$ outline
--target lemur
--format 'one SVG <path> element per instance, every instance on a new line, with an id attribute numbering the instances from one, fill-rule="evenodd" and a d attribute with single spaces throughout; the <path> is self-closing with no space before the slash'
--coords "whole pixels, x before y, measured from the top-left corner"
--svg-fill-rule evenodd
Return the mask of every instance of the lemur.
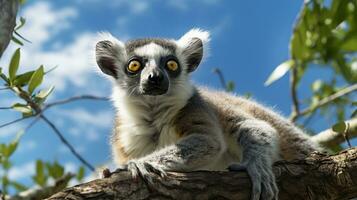
<path id="1" fill-rule="evenodd" d="M 112 99 L 117 110 L 114 131 L 111 140 L 113 158 L 116 164 L 130 171 L 134 177 L 141 176 L 150 181 L 149 172 L 155 172 L 165 177 L 167 171 L 177 171 L 184 172 L 198 170 L 246 170 L 252 181 L 252 188 L 251 199 L 278 199 L 278 190 L 272 170 L 272 165 L 276 160 L 303 158 L 312 152 L 320 149 L 318 145 L 312 142 L 304 132 L 270 109 L 251 100 L 221 91 L 215 91 L 193 85 L 189 78 L 191 73 L 197 69 L 203 57 L 210 39 L 209 32 L 198 29 L 192 29 L 177 40 L 156 38 L 138 39 L 129 41 L 125 43 L 108 34 L 101 40 L 96 43 L 96 61 L 101 71 L 112 79 L 113 83 Z"/>

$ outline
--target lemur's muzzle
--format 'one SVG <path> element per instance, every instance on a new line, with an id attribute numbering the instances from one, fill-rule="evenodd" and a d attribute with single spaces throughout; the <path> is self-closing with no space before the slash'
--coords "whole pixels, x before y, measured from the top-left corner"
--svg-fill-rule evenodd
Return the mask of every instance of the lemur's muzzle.
<path id="1" fill-rule="evenodd" d="M 143 85 L 143 94 L 146 95 L 161 95 L 166 93 L 168 89 L 169 85 L 169 83 L 168 79 L 164 73 L 159 69 L 155 68 L 148 74 Z"/>

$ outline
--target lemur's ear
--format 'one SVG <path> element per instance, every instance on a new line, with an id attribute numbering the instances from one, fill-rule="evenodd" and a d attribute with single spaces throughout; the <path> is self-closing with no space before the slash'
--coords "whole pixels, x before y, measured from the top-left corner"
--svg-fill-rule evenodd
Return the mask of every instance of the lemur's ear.
<path id="1" fill-rule="evenodd" d="M 207 50 L 207 46 L 210 39 L 209 36 L 209 32 L 200 30 L 201 29 L 192 29 L 179 39 L 177 42 L 178 47 L 181 49 L 183 57 L 185 58 L 187 69 L 188 72 L 192 72 L 196 70 L 196 69 L 199 65 L 204 55 L 204 50 L 206 51 Z"/>
<path id="2" fill-rule="evenodd" d="M 106 74 L 115 77 L 113 78 L 117 78 L 117 66 L 118 62 L 122 59 L 125 53 L 125 48 L 123 43 L 117 40 L 112 36 L 110 35 L 105 35 L 109 38 L 96 43 L 95 51 L 96 57 L 96 61 L 101 71 Z"/>

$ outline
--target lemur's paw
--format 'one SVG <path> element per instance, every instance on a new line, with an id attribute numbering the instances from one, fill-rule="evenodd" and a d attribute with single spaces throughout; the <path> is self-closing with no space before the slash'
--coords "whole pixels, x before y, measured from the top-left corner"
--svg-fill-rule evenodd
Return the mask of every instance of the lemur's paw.
<path id="1" fill-rule="evenodd" d="M 161 168 L 157 166 L 154 166 L 154 165 L 147 162 L 141 161 L 136 161 L 138 160 L 134 161 L 129 161 L 128 165 L 127 163 L 128 168 L 128 172 L 129 170 L 134 178 L 138 178 L 139 176 L 145 180 L 143 181 L 145 181 L 150 184 L 153 184 L 152 174 L 149 173 L 154 173 L 160 176 L 161 177 L 166 177 L 166 172 Z"/>
<path id="2" fill-rule="evenodd" d="M 252 183 L 252 187 L 251 200 L 278 200 L 278 186 L 277 188 L 275 177 L 270 167 L 264 166 L 266 165 L 248 164 L 233 164 L 228 167 L 229 172 L 230 171 L 242 171 L 246 170 L 248 173 L 251 179 Z"/>

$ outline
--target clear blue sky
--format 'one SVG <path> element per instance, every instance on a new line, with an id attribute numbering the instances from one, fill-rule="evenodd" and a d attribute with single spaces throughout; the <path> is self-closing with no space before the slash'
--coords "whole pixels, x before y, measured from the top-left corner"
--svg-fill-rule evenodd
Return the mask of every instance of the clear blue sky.
<path id="1" fill-rule="evenodd" d="M 101 31 L 108 31 L 122 40 L 140 37 L 161 37 L 178 38 L 191 28 L 197 27 L 211 31 L 212 36 L 210 56 L 191 77 L 195 83 L 221 89 L 218 77 L 211 72 L 214 67 L 221 68 L 227 80 L 234 80 L 237 94 L 251 93 L 254 98 L 263 103 L 274 107 L 285 115 L 289 115 L 291 102 L 289 94 L 288 76 L 283 78 L 269 87 L 264 87 L 263 83 L 278 64 L 288 59 L 288 46 L 293 24 L 302 2 L 281 0 L 272 1 L 258 0 L 247 1 L 201 0 L 155 0 L 151 1 L 141 0 L 81 0 L 41 1 L 29 0 L 19 14 L 26 17 L 27 23 L 20 33 L 33 42 L 22 48 L 21 68 L 25 70 L 33 69 L 43 63 L 48 69 L 54 66 L 59 67 L 45 79 L 45 86 L 55 85 L 56 89 L 50 101 L 80 94 L 93 94 L 106 96 L 110 94 L 110 83 L 96 73 L 92 45 L 97 33 Z M 47 114 L 83 156 L 94 165 L 102 165 L 110 160 L 109 140 L 114 112 L 113 108 L 109 102 L 84 101 L 54 108 Z M 28 184 L 32 173 L 35 159 L 57 160 L 66 166 L 69 171 L 74 169 L 80 164 L 59 141 L 55 134 L 41 121 L 22 137 L 20 148 L 12 158 L 16 167 L 10 173 L 11 177 Z M 14 137 L 15 133 L 30 121 L 26 121 L 4 129 L 0 129 L 0 137 L 1 143 Z M 320 76 L 329 74 L 314 71 L 304 81 L 300 88 L 301 98 L 310 94 L 309 84 L 311 80 Z M 16 98 L 1 91 L 0 106 L 8 106 L 15 102 Z M 19 117 L 18 113 L 0 111 L 0 124 Z M 16 45 L 11 45 L 0 62 L 1 66 L 6 66 Z M 311 126 L 317 131 L 327 128 L 326 123 Z"/>

